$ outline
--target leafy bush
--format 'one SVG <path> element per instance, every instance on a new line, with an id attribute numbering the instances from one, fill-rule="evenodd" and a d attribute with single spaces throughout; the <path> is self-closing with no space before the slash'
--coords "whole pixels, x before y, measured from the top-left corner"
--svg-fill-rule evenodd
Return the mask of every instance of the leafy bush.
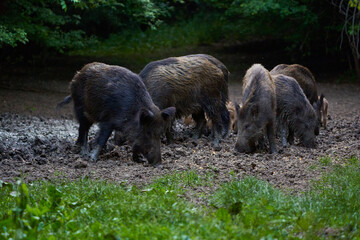
<path id="1" fill-rule="evenodd" d="M 0 20 L 0 48 L 6 45 L 14 47 L 20 42 L 24 44 L 28 42 L 43 48 L 49 48 L 61 52 L 71 49 L 80 49 L 88 46 L 93 43 L 100 37 L 108 36 L 109 33 L 119 31 L 125 27 L 128 28 L 142 25 L 154 27 L 161 22 L 160 17 L 167 16 L 172 8 L 166 3 L 146 0 L 126 1 L 119 1 L 113 0 L 109 1 L 97 0 L 90 1 L 74 0 L 69 2 L 53 0 L 13 0 L 3 3 L 4 10 Z"/>

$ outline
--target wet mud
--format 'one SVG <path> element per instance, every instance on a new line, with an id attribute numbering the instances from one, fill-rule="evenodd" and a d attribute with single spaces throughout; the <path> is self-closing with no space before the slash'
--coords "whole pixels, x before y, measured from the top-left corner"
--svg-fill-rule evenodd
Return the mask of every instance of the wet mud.
<path id="1" fill-rule="evenodd" d="M 175 143 L 167 146 L 164 142 L 161 149 L 163 162 L 161 166 L 155 168 L 146 163 L 142 164 L 136 163 L 131 160 L 131 147 L 127 145 L 121 146 L 115 146 L 112 136 L 96 163 L 81 157 L 74 146 L 76 140 L 78 125 L 73 117 L 71 106 L 67 106 L 59 113 L 55 112 L 55 103 L 61 101 L 67 93 L 54 93 L 28 92 L 12 90 L 0 90 L 0 180 L 5 181 L 15 181 L 18 177 L 30 182 L 40 179 L 66 179 L 71 180 L 86 177 L 142 186 L 163 175 L 181 171 L 193 170 L 202 174 L 207 174 L 211 173 L 214 178 L 214 186 L 234 178 L 251 175 L 267 181 L 282 189 L 298 192 L 308 188 L 312 180 L 317 179 L 325 172 L 331 170 L 331 164 L 326 164 L 319 159 L 329 157 L 335 162 L 339 163 L 352 156 L 360 157 L 360 86 L 348 85 L 320 84 L 320 92 L 324 93 L 329 103 L 329 117 L 327 129 L 321 129 L 320 134 L 316 139 L 317 149 L 306 149 L 296 144 L 287 148 L 281 148 L 278 139 L 279 154 L 268 154 L 266 150 L 260 150 L 253 154 L 234 154 L 234 147 L 237 135 L 231 134 L 229 138 L 221 141 L 222 150 L 213 152 L 212 145 L 212 139 L 205 137 L 195 140 L 190 137 L 192 130 L 191 126 L 184 126 L 180 120 L 176 123 L 177 134 Z M 239 101 L 240 97 L 241 87 L 240 83 L 230 84 L 230 99 Z M 93 126 L 90 133 L 90 143 L 95 137 L 97 127 Z"/>

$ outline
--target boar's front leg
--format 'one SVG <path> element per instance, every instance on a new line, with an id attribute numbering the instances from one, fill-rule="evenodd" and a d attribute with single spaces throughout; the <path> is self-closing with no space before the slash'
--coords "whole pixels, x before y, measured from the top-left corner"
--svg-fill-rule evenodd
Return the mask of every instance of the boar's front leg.
<path id="1" fill-rule="evenodd" d="M 174 141 L 174 135 L 173 122 L 175 121 L 170 121 L 172 122 L 168 125 L 170 126 L 167 126 L 165 134 L 166 136 L 167 144 L 172 144 Z"/>
<path id="2" fill-rule="evenodd" d="M 203 111 L 200 111 L 200 112 L 192 114 L 192 116 L 196 124 L 195 129 L 195 131 L 193 135 L 193 138 L 197 139 L 200 138 L 203 132 L 203 130 L 206 124 L 206 121 L 205 116 Z"/>
<path id="3" fill-rule="evenodd" d="M 116 132 L 115 130 L 114 140 L 116 145 L 121 146 L 126 142 L 126 138 L 123 133 L 117 130 Z"/>
<path id="4" fill-rule="evenodd" d="M 288 146 L 287 139 L 287 125 L 281 122 L 279 123 L 278 124 L 278 134 L 280 134 L 280 138 L 282 145 L 282 147 L 286 148 Z"/>
<path id="5" fill-rule="evenodd" d="M 294 133 L 293 129 L 289 128 L 287 140 L 291 146 L 292 145 L 294 144 Z"/>
<path id="6" fill-rule="evenodd" d="M 91 151 L 90 157 L 93 161 L 97 161 L 98 156 L 102 148 L 103 148 L 111 134 L 113 130 L 113 129 L 110 123 L 100 123 L 99 126 L 100 128 L 97 139 L 96 140 L 96 145 L 92 152 Z"/>
<path id="7" fill-rule="evenodd" d="M 270 153 L 277 153 L 276 143 L 275 138 L 275 125 L 273 121 L 267 124 L 267 136 L 269 143 Z"/>
<path id="8" fill-rule="evenodd" d="M 88 154 L 88 132 L 92 124 L 90 123 L 86 117 L 82 114 L 77 114 L 78 119 L 79 123 L 78 138 L 75 144 L 81 147 L 81 150 L 80 154 L 83 155 L 83 156 Z"/>

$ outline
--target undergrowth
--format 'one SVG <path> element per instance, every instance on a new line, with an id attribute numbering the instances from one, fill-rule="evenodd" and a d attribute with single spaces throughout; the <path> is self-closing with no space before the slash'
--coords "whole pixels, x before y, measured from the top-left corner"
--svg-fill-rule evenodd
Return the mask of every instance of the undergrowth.
<path id="1" fill-rule="evenodd" d="M 166 57 L 170 55 L 175 56 L 181 55 L 190 52 L 194 53 L 199 45 L 207 45 L 225 38 L 225 29 L 219 15 L 215 14 L 208 15 L 198 15 L 193 18 L 170 24 L 163 24 L 154 30 L 150 28 L 144 31 L 140 29 L 130 29 L 117 33 L 113 34 L 107 39 L 98 44 L 84 50 L 78 50 L 68 53 L 71 55 L 75 55 L 104 58 L 109 62 L 127 66 L 134 66 L 134 71 L 140 71 L 148 62 Z"/>

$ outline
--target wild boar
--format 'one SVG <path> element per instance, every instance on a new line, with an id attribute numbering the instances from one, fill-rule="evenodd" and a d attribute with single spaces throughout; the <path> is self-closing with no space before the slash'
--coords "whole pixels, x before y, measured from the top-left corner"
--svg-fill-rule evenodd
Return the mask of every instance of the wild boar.
<path id="1" fill-rule="evenodd" d="M 152 62 L 145 66 L 139 75 L 143 80 L 155 104 L 161 108 L 172 106 L 176 106 L 176 118 L 180 118 L 191 114 L 196 124 L 194 136 L 196 138 L 200 137 L 206 125 L 205 113 L 213 123 L 214 141 L 214 148 L 219 150 L 219 140 L 221 136 L 227 136 L 230 122 L 229 112 L 226 107 L 226 103 L 228 100 L 228 77 L 229 73 L 225 65 L 215 58 L 211 56 L 203 54 L 198 54 L 179 57 L 174 57 Z M 166 136 L 169 143 L 173 140 L 172 132 L 172 127 L 169 127 Z"/>
<path id="2" fill-rule="evenodd" d="M 73 100 L 76 117 L 79 123 L 79 132 L 76 144 L 81 147 L 81 154 L 88 154 L 88 132 L 93 123 L 98 123 L 100 128 L 96 141 L 96 146 L 89 155 L 92 160 L 96 161 L 101 150 L 105 145 L 113 130 L 120 132 L 132 144 L 133 160 L 139 163 L 141 154 L 152 164 L 161 164 L 160 136 L 164 131 L 166 125 L 170 123 L 175 114 L 176 110 L 174 107 L 169 107 L 161 111 L 153 102 L 144 84 L 138 75 L 123 67 L 94 62 L 86 65 L 76 74 L 70 83 L 71 95 L 66 97 L 63 102 L 58 104 L 59 107 Z"/>
<path id="3" fill-rule="evenodd" d="M 279 64 L 270 71 L 270 74 L 273 75 L 282 74 L 294 78 L 298 83 L 302 89 L 305 95 L 316 112 L 318 120 L 318 124 L 321 125 L 321 110 L 323 107 L 323 98 L 319 98 L 318 95 L 317 85 L 314 77 L 310 70 L 302 65 L 296 64 L 289 65 L 285 64 Z"/>
<path id="4" fill-rule="evenodd" d="M 278 75 L 272 75 L 276 88 L 277 114 L 277 127 L 281 137 L 282 144 L 285 148 L 287 145 L 287 141 L 292 145 L 294 141 L 294 135 L 298 138 L 303 146 L 310 148 L 316 148 L 315 136 L 319 134 L 319 127 L 317 119 L 317 115 L 314 109 L 305 95 L 302 89 L 298 83 L 294 78 L 280 74 Z"/>
<path id="5" fill-rule="evenodd" d="M 255 64 L 247 70 L 243 80 L 241 101 L 242 103 L 242 107 L 236 104 L 235 104 L 238 117 L 238 136 L 234 151 L 241 152 L 250 153 L 255 151 L 258 143 L 259 146 L 264 146 L 264 139 L 267 137 L 269 144 L 270 153 L 276 153 L 277 151 L 275 140 L 276 108 L 276 100 L 275 85 L 269 72 L 260 64 Z"/>
<path id="6" fill-rule="evenodd" d="M 271 76 L 272 75 L 282 74 L 288 76 L 289 76 L 295 79 L 298 83 L 311 104 L 316 103 L 318 100 L 318 96 L 317 85 L 315 79 L 313 75 L 309 69 L 301 65 L 297 64 L 288 65 L 286 64 L 280 64 L 276 66 L 270 71 Z"/>

